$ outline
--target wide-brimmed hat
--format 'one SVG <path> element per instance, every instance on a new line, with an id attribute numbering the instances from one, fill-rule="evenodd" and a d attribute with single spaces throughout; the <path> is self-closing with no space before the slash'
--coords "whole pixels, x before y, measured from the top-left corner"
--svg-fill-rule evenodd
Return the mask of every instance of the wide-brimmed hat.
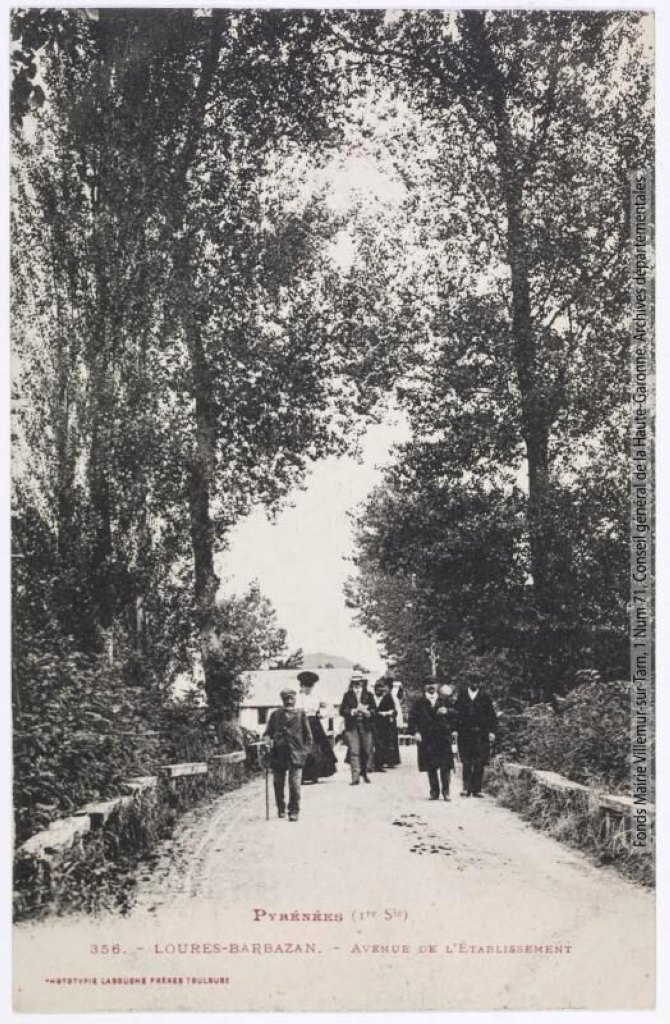
<path id="1" fill-rule="evenodd" d="M 313 686 L 319 679 L 318 674 L 312 671 L 304 670 L 297 675 L 297 679 L 300 684 L 306 686 Z"/>

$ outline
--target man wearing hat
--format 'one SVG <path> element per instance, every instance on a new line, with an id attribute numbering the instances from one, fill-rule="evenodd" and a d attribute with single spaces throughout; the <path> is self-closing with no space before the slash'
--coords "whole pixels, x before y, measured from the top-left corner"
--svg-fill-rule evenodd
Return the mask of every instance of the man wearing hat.
<path id="1" fill-rule="evenodd" d="M 312 736 L 305 711 L 296 708 L 296 690 L 291 688 L 285 688 L 280 694 L 284 706 L 272 712 L 265 731 L 265 737 L 271 741 L 271 760 L 276 804 L 279 818 L 284 818 L 286 813 L 285 788 L 287 774 L 289 791 L 288 813 L 289 821 L 296 822 L 299 816 L 302 770 L 312 745 Z"/>
<path id="2" fill-rule="evenodd" d="M 373 718 L 376 708 L 374 699 L 367 689 L 367 680 L 364 675 L 356 673 L 351 678 L 349 687 L 343 696 L 339 711 L 340 715 L 344 720 L 346 742 L 348 747 L 351 772 L 351 785 L 358 785 L 361 777 L 367 783 L 371 782 L 368 776 L 368 767 L 373 747 Z"/>
<path id="3" fill-rule="evenodd" d="M 490 697 L 484 688 L 477 672 L 473 669 L 466 687 L 461 690 L 456 701 L 455 708 L 458 721 L 458 749 L 462 764 L 463 786 L 461 796 L 480 798 L 485 765 L 489 763 L 491 743 L 495 740 L 497 729 L 497 715 Z"/>
<path id="4" fill-rule="evenodd" d="M 439 694 L 435 679 L 428 679 L 424 685 L 424 694 L 416 700 L 411 709 L 409 719 L 409 730 L 414 733 L 418 746 L 418 771 L 428 773 L 430 800 L 439 800 L 441 787 L 443 800 L 450 801 L 450 775 L 454 765 L 452 746 L 452 733 L 456 724 L 456 716 L 449 700 Z"/>

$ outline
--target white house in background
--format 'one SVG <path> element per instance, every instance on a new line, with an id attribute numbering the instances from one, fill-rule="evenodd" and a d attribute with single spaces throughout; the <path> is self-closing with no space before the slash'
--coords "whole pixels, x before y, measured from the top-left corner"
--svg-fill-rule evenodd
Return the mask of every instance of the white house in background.
<path id="1" fill-rule="evenodd" d="M 249 682 L 247 693 L 240 706 L 240 726 L 263 734 L 271 711 L 282 705 L 280 690 L 292 686 L 299 692 L 297 676 L 301 669 L 281 670 L 261 670 L 249 673 L 247 677 Z M 352 668 L 317 669 L 319 680 L 313 688 L 313 696 L 326 704 L 322 719 L 323 728 L 329 736 L 337 736 L 342 730 L 342 722 L 338 710 L 344 693 L 348 688 L 352 673 Z M 367 685 L 372 686 L 374 681 L 371 677 Z"/>

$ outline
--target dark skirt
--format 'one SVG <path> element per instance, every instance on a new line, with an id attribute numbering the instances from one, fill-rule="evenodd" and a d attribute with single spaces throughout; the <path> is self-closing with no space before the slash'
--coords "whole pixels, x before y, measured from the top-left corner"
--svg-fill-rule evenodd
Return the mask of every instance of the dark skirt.
<path id="1" fill-rule="evenodd" d="M 317 716 L 309 716 L 308 719 L 313 738 L 313 744 L 303 769 L 302 782 L 316 782 L 320 778 L 329 777 L 337 771 L 337 760 L 320 720 Z"/>
<path id="2" fill-rule="evenodd" d="M 401 763 L 399 748 L 397 727 L 394 722 L 379 715 L 375 722 L 374 733 L 374 759 L 376 768 L 395 767 Z"/>
<path id="3" fill-rule="evenodd" d="M 401 758 L 399 746 L 397 725 L 393 722 L 389 729 L 386 751 L 386 767 L 395 767 L 401 764 Z"/>

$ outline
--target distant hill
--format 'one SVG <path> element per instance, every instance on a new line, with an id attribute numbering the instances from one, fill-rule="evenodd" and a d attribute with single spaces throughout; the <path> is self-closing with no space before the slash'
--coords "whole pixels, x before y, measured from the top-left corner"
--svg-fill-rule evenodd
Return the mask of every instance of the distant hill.
<path id="1" fill-rule="evenodd" d="M 304 654 L 301 668 L 305 669 L 314 670 L 328 666 L 335 668 L 353 668 L 355 663 L 350 660 L 343 657 L 321 652 Z"/>

